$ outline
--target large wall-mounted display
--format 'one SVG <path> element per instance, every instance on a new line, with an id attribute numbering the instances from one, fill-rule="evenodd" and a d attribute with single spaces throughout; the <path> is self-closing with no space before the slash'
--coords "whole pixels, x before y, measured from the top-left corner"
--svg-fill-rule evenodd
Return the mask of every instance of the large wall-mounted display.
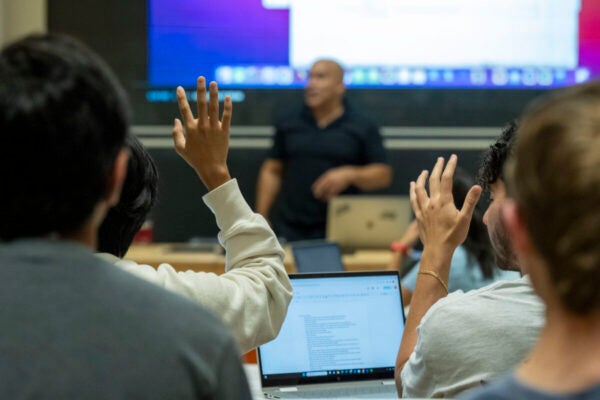
<path id="1" fill-rule="evenodd" d="M 581 0 L 329 0 L 149 0 L 149 86 L 173 86 L 194 80 L 199 70 L 225 87 L 242 88 L 279 88 L 302 87 L 306 84 L 308 69 L 314 60 L 323 57 L 339 60 L 346 69 L 345 81 L 349 88 L 518 88 L 552 88 L 580 82 L 600 74 L 600 44 L 594 40 L 600 34 L 600 25 L 590 25 L 592 8 L 583 9 Z"/>
<path id="2" fill-rule="evenodd" d="M 518 114 L 529 100 L 543 91 L 600 77 L 600 2 L 593 0 L 203 0 L 176 0 L 82 1 L 52 0 L 48 4 L 50 30 L 67 32 L 83 38 L 109 60 L 130 92 L 134 103 L 136 122 L 140 124 L 163 124 L 174 115 L 174 88 L 179 85 L 189 88 L 192 96 L 195 79 L 200 74 L 217 81 L 236 103 L 236 123 L 244 125 L 270 125 L 279 113 L 301 102 L 300 90 L 306 84 L 310 63 L 323 57 L 339 60 L 346 70 L 345 81 L 349 89 L 349 98 L 362 106 L 384 126 L 496 126 Z"/>

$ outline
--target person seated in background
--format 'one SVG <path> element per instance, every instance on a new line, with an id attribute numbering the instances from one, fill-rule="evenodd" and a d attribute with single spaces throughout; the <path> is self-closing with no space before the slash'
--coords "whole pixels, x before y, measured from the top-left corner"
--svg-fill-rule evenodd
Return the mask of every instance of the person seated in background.
<path id="1" fill-rule="evenodd" d="M 125 142 L 129 127 L 129 110 L 124 91 L 108 67 L 97 55 L 75 40 L 55 35 L 32 35 L 9 45 L 0 52 L 0 169 L 3 191 L 0 197 L 0 277 L 3 286 L 0 292 L 0 350 L 0 391 L 2 398 L 69 399 L 249 399 L 250 393 L 234 339 L 224 324 L 209 311 L 192 302 L 124 272 L 94 255 L 99 227 L 109 208 L 117 203 L 126 173 L 128 154 Z M 202 136 L 220 154 L 226 152 L 232 100 L 226 99 L 222 126 L 218 121 L 216 87 L 211 96 L 211 124 L 206 123 L 206 115 L 200 117 L 201 124 L 186 116 L 187 138 Z M 207 159 L 202 162 L 213 186 L 228 179 L 221 163 Z"/>
<path id="2" fill-rule="evenodd" d="M 513 247 L 523 267 L 529 274 L 534 288 L 546 305 L 546 323 L 534 348 L 513 374 L 464 397 L 472 400 L 519 399 L 600 399 L 600 246 L 598 242 L 600 235 L 600 81 L 553 92 L 534 103 L 523 117 L 513 159 L 507 164 L 506 177 L 508 198 L 503 207 L 502 216 Z"/>
<path id="3" fill-rule="evenodd" d="M 465 242 L 459 245 L 452 256 L 448 287 L 449 293 L 458 290 L 467 291 L 480 288 L 498 280 L 519 278 L 519 272 L 501 270 L 495 266 L 493 249 L 483 220 L 483 212 L 478 201 L 473 214 Z M 418 241 L 419 237 L 417 221 L 413 221 L 409 226 L 401 239 L 392 243 L 392 258 L 389 269 L 401 269 L 405 259 Z M 457 167 L 453 179 L 452 191 L 455 207 L 458 209 L 462 208 L 466 195 L 475 182 L 473 178 L 464 170 Z M 409 306 L 420 266 L 418 262 L 402 279 L 402 293 L 404 306 Z"/>
<path id="4" fill-rule="evenodd" d="M 280 194 L 278 215 L 273 218 L 275 232 L 289 241 L 325 238 L 327 203 L 331 198 L 340 194 L 357 194 L 390 186 L 392 179 L 392 169 L 387 163 L 387 158 L 379 128 L 344 101 L 345 90 L 343 69 L 336 61 L 323 59 L 315 62 L 310 69 L 309 80 L 304 92 L 305 107 L 277 125 L 272 148 L 260 169 L 257 185 L 256 211 L 268 219 L 276 198 Z"/>
<path id="5" fill-rule="evenodd" d="M 132 261 L 123 259 L 136 233 L 144 222 L 156 199 L 158 180 L 157 170 L 154 161 L 136 137 L 132 135 L 127 138 L 130 155 L 127 174 L 119 203 L 110 210 L 99 231 L 98 255 L 128 272 L 201 303 L 219 315 L 231 329 L 237 340 L 240 351 L 244 353 L 276 337 L 284 320 L 292 295 L 292 288 L 283 263 L 284 253 L 269 225 L 261 215 L 253 213 L 243 198 L 236 180 L 231 179 L 202 198 L 214 213 L 220 230 L 219 238 L 226 250 L 226 272 L 222 275 L 192 271 L 178 272 L 172 266 L 163 263 L 156 269 L 148 265 L 139 265 Z M 198 141 L 186 142 L 187 153 L 179 152 L 189 162 L 199 175 L 206 161 L 194 157 L 204 142 Z"/>
<path id="6" fill-rule="evenodd" d="M 429 398 L 434 397 L 454 397 L 459 393 L 508 371 L 515 367 L 531 349 L 543 324 L 544 306 L 533 290 L 526 272 L 522 278 L 506 281 L 500 281 L 476 290 L 448 294 L 447 286 L 453 252 L 467 237 L 472 215 L 482 191 L 479 185 L 470 189 L 460 210 L 456 208 L 452 194 L 453 175 L 457 162 L 456 156 L 452 156 L 443 171 L 444 160 L 439 158 L 429 177 L 429 196 L 425 188 L 428 172 L 423 171 L 416 182 L 411 182 L 410 197 L 424 247 L 405 328 L 398 353 L 395 372 L 398 392 L 405 397 Z M 483 217 L 493 246 L 498 268 L 521 270 L 510 246 L 505 228 L 500 219 L 500 208 L 504 201 L 505 191 L 502 169 L 514 143 L 517 125 L 510 122 L 486 154 L 480 173 L 480 181 L 491 194 L 490 203 Z"/>

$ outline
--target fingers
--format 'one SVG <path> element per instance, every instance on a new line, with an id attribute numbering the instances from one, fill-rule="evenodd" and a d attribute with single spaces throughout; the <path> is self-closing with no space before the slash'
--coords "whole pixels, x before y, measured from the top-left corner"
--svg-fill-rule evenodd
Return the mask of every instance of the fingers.
<path id="1" fill-rule="evenodd" d="M 312 187 L 312 191 L 315 198 L 321 198 L 323 194 L 324 188 L 325 186 L 324 177 L 320 177 L 313 183 Z"/>
<path id="2" fill-rule="evenodd" d="M 417 180 L 414 185 L 414 189 L 416 197 L 416 200 L 418 203 L 420 211 L 426 204 L 429 199 L 427 192 L 425 188 L 425 184 L 427 180 L 428 175 L 428 171 L 424 170 L 419 176 Z"/>
<path id="3" fill-rule="evenodd" d="M 338 194 L 340 190 L 336 182 L 332 177 L 328 175 L 324 175 L 316 180 L 312 187 L 313 194 L 316 198 L 327 201 L 331 198 Z"/>
<path id="4" fill-rule="evenodd" d="M 207 112 L 206 89 L 206 79 L 201 75 L 197 80 L 197 109 L 198 121 L 200 125 L 204 127 L 207 122 Z"/>
<path id="5" fill-rule="evenodd" d="M 216 82 L 212 81 L 209 87 L 209 99 L 208 112 L 209 122 L 212 128 L 217 128 L 219 124 L 219 107 L 218 90 L 218 86 Z"/>
<path id="6" fill-rule="evenodd" d="M 229 132 L 232 116 L 232 110 L 233 110 L 231 98 L 227 95 L 224 100 L 224 109 L 222 117 L 221 126 L 222 130 L 226 132 Z"/>
<path id="7" fill-rule="evenodd" d="M 177 99 L 181 117 L 186 125 L 190 124 L 194 119 L 193 115 L 190 108 L 185 91 L 180 85 L 176 91 Z"/>
<path id="8" fill-rule="evenodd" d="M 443 172 L 441 180 L 440 189 L 442 194 L 447 194 L 452 195 L 453 177 L 454 173 L 456 169 L 457 161 L 457 156 L 453 154 L 450 158 Z"/>
<path id="9" fill-rule="evenodd" d="M 460 212 L 464 216 L 468 216 L 470 219 L 472 215 L 482 192 L 481 186 L 476 185 L 471 188 L 467 194 L 462 208 Z"/>
<path id="10" fill-rule="evenodd" d="M 186 141 L 184 136 L 182 124 L 180 120 L 176 118 L 174 121 L 174 126 L 172 132 L 175 149 L 179 153 L 186 149 L 185 148 Z"/>
<path id="11" fill-rule="evenodd" d="M 440 176 L 441 176 L 444 164 L 444 158 L 439 156 L 432 170 L 431 175 L 429 179 L 429 192 L 431 197 L 435 197 L 439 195 L 440 191 Z"/>
<path id="12" fill-rule="evenodd" d="M 422 216 L 421 209 L 419 203 L 417 199 L 416 190 L 416 185 L 414 181 L 410 181 L 410 186 L 409 197 L 412 208 L 416 218 L 418 219 Z"/>

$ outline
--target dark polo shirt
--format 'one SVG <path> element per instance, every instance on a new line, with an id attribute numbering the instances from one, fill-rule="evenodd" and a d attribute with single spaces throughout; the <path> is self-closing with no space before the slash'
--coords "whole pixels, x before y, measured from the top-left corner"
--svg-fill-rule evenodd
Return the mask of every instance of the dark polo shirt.
<path id="1" fill-rule="evenodd" d="M 267 157 L 283 161 L 284 165 L 283 180 L 280 194 L 279 213 L 274 220 L 276 232 L 290 241 L 325 237 L 325 230 L 327 203 L 315 198 L 312 192 L 311 187 L 318 177 L 330 169 L 346 165 L 362 166 L 373 163 L 387 163 L 387 158 L 378 127 L 365 117 L 360 115 L 346 103 L 344 114 L 323 129 L 318 127 L 310 109 L 305 106 L 300 113 L 277 123 L 273 146 Z M 358 188 L 351 186 L 341 194 L 357 194 L 361 192 Z"/>

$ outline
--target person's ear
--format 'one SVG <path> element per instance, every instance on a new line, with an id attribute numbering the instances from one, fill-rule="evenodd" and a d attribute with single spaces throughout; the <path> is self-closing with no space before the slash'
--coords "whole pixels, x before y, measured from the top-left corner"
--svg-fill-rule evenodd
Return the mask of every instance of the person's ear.
<path id="1" fill-rule="evenodd" d="M 532 253 L 533 248 L 533 244 L 529 235 L 526 224 L 516 202 L 511 199 L 506 199 L 502 206 L 501 217 L 511 242 L 511 246 L 517 255 L 522 256 Z"/>
<path id="2" fill-rule="evenodd" d="M 105 199 L 110 207 L 115 206 L 119 201 L 122 188 L 124 182 L 127 174 L 127 169 L 129 157 L 129 149 L 123 148 L 118 154 L 114 161 L 112 170 L 107 183 L 107 190 Z"/>
<path id="3" fill-rule="evenodd" d="M 345 84 L 342 80 L 338 85 L 338 90 L 337 90 L 339 95 L 343 96 L 345 94 L 346 88 Z"/>

